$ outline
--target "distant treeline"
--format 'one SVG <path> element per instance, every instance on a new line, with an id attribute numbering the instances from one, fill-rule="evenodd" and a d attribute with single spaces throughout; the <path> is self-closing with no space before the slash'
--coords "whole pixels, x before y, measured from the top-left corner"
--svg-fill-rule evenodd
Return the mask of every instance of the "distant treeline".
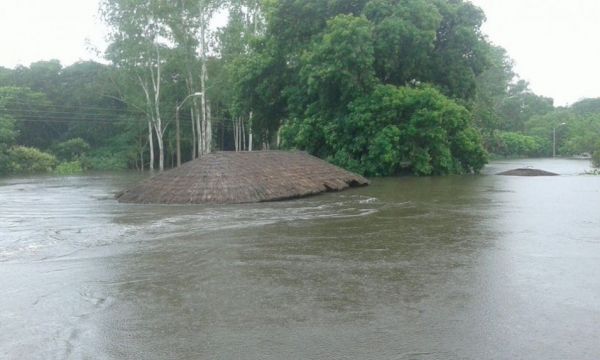
<path id="1" fill-rule="evenodd" d="M 376 177 L 408 172 L 419 175 L 478 172 L 490 156 L 551 156 L 555 138 L 558 155 L 589 153 L 600 157 L 600 99 L 585 99 L 567 108 L 555 108 L 551 99 L 533 94 L 525 81 L 519 79 L 505 50 L 490 43 L 480 31 L 486 15 L 470 2 L 458 0 L 267 0 L 136 1 L 122 0 L 102 0 L 100 13 L 110 29 L 110 44 L 105 53 L 106 64 L 85 61 L 64 68 L 58 61 L 43 61 L 11 69 L 0 68 L 0 173 L 51 171 L 69 173 L 90 169 L 108 170 L 168 168 L 215 150 L 302 149 L 358 173 Z M 228 13 L 227 25 L 216 30 L 211 25 L 216 15 Z"/>

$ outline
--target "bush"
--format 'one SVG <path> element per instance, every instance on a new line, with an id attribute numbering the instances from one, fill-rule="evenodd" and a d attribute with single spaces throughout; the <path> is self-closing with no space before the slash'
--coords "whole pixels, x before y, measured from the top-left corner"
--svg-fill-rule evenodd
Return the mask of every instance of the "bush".
<path id="1" fill-rule="evenodd" d="M 597 150 L 593 152 L 592 157 L 592 162 L 594 167 L 599 168 L 600 168 L 600 148 L 597 149 Z"/>
<path id="2" fill-rule="evenodd" d="M 506 157 L 535 157 L 544 155 L 544 140 L 534 136 L 523 135 L 523 134 L 512 132 L 497 132 L 492 138 L 488 140 L 488 149 L 494 154 Z"/>
<path id="3" fill-rule="evenodd" d="M 0 151 L 5 150 L 9 147 L 13 145 L 18 134 L 16 128 L 14 119 L 5 115 L 0 115 Z"/>
<path id="4" fill-rule="evenodd" d="M 26 173 L 47 172 L 52 171 L 57 164 L 57 160 L 55 156 L 41 151 L 35 148 L 20 146 L 14 146 L 8 150 L 4 158 L 5 163 L 4 166 L 0 165 L 0 168 L 4 168 L 6 173 Z"/>
<path id="5" fill-rule="evenodd" d="M 68 162 L 64 162 L 60 164 L 56 167 L 55 172 L 56 173 L 60 175 L 68 175 L 82 173 L 84 170 L 82 164 L 79 160 L 75 160 L 75 161 Z"/>
<path id="6" fill-rule="evenodd" d="M 0 175 L 10 174 L 10 166 L 9 157 L 7 152 L 0 149 Z"/>
<path id="7" fill-rule="evenodd" d="M 93 151 L 81 161 L 85 169 L 91 169 L 103 171 L 125 170 L 129 168 L 129 164 L 131 159 L 129 153 L 124 151 L 114 151 L 109 148 L 102 148 Z"/>
<path id="8" fill-rule="evenodd" d="M 73 161 L 78 159 L 82 157 L 86 152 L 90 150 L 89 144 L 80 138 L 75 138 L 56 144 L 52 147 L 52 151 L 57 157 L 59 159 L 63 161 Z"/>

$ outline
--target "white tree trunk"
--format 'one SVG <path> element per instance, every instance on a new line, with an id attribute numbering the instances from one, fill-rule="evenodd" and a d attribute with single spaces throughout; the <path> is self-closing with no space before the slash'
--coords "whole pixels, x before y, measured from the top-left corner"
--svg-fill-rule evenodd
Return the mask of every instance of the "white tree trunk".
<path id="1" fill-rule="evenodd" d="M 253 132 L 252 128 L 253 112 L 251 111 L 249 116 L 248 141 L 248 151 L 253 151 Z"/>
<path id="2" fill-rule="evenodd" d="M 154 152 L 153 129 L 154 117 L 152 109 L 152 103 L 147 83 L 146 83 L 138 73 L 138 80 L 141 87 L 144 93 L 146 101 L 146 113 L 148 129 L 149 157 L 149 169 L 154 171 Z"/>
<path id="3" fill-rule="evenodd" d="M 211 153 L 212 149 L 212 121 L 211 110 L 210 101 L 206 101 L 206 141 L 205 139 L 206 146 L 205 153 Z"/>
<path id="4" fill-rule="evenodd" d="M 242 133 L 242 128 L 243 122 L 242 117 L 238 117 L 233 119 L 233 121 L 234 131 L 233 129 L 234 135 L 235 151 L 238 152 L 243 150 L 242 145 L 243 134 Z"/>
<path id="5" fill-rule="evenodd" d="M 151 76 L 153 88 L 154 96 L 154 109 L 155 115 L 154 122 L 154 126 L 157 136 L 157 142 L 159 149 L 159 170 L 162 171 L 164 170 L 164 145 L 163 141 L 164 135 L 164 130 L 162 124 L 160 109 L 160 101 L 161 79 L 161 59 L 159 50 L 157 45 L 156 47 L 156 74 L 152 68 L 151 71 Z"/>
<path id="6" fill-rule="evenodd" d="M 237 121 L 235 117 L 233 117 L 232 120 L 233 133 L 234 143 L 234 147 L 236 152 L 238 152 L 238 130 Z"/>
<path id="7" fill-rule="evenodd" d="M 148 131 L 149 151 L 149 159 L 150 157 L 149 168 L 150 170 L 154 170 L 154 157 L 153 130 L 151 121 L 148 121 Z"/>
<path id="8" fill-rule="evenodd" d="M 164 170 L 164 150 L 163 152 L 164 147 L 163 140 L 162 136 L 158 135 L 157 136 L 157 142 L 159 149 L 159 170 L 162 171 Z"/>
<path id="9" fill-rule="evenodd" d="M 195 124 L 195 120 L 194 105 L 190 110 L 191 121 L 192 129 L 192 160 L 196 159 L 197 155 L 196 132 Z"/>
<path id="10" fill-rule="evenodd" d="M 281 127 L 279 127 L 277 131 L 276 142 L 276 146 L 278 150 L 280 148 L 281 140 Z"/>
<path id="11" fill-rule="evenodd" d="M 241 149 L 242 151 L 246 150 L 246 140 L 245 127 L 243 119 L 239 119 L 241 120 L 241 131 L 242 145 Z"/>
<path id="12" fill-rule="evenodd" d="M 203 138 L 204 140 L 202 129 L 202 114 L 201 105 L 200 107 L 194 99 L 195 108 L 196 106 L 195 117 L 196 126 L 197 146 L 197 156 L 198 158 L 201 154 L 203 146 Z"/>
<path id="13" fill-rule="evenodd" d="M 150 88 L 147 82 L 138 74 L 138 79 L 145 96 L 146 102 L 146 111 L 148 119 L 149 142 L 150 150 L 150 169 L 154 170 L 154 157 L 153 128 L 157 136 L 157 142 L 159 149 L 159 169 L 164 171 L 164 152 L 163 139 L 165 130 L 162 126 L 162 122 L 160 112 L 160 97 L 161 75 L 160 55 L 158 45 L 156 45 L 156 54 L 157 58 L 156 69 L 156 74 L 152 64 L 147 64 L 149 70 L 152 87 Z"/>
<path id="14" fill-rule="evenodd" d="M 202 139 L 201 143 L 200 152 L 203 155 L 207 153 L 208 134 L 208 130 L 207 107 L 207 103 L 205 91 L 206 89 L 206 61 L 205 56 L 203 53 L 201 72 L 201 94 L 200 98 L 201 102 L 201 127 Z"/>

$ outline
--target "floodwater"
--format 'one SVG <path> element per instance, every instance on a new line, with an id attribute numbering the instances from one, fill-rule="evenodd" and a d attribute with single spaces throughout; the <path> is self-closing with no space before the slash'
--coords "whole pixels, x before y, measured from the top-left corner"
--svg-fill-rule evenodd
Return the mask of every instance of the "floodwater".
<path id="1" fill-rule="evenodd" d="M 525 160 L 492 163 L 481 176 L 376 179 L 369 187 L 286 202 L 225 206 L 158 206 L 118 204 L 112 195 L 141 177 L 124 174 L 0 179 L 0 359 L 598 359 L 600 355 L 600 176 L 579 175 L 590 167 L 587 160 Z M 505 177 L 492 174 L 520 166 L 531 166 L 563 174 L 559 177 Z"/>

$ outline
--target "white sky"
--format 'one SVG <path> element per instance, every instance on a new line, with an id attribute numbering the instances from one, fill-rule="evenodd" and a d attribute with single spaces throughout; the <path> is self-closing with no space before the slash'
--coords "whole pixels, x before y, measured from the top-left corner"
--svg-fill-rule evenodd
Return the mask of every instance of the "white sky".
<path id="1" fill-rule="evenodd" d="M 597 38 L 600 34 L 600 0 L 470 0 L 483 9 L 488 19 L 483 29 L 492 42 L 505 48 L 516 63 L 516 72 L 524 79 L 530 82 L 531 89 L 538 94 L 555 98 L 555 105 L 564 105 L 571 104 L 584 97 L 600 97 L 600 42 Z"/>
<path id="2" fill-rule="evenodd" d="M 96 46 L 104 47 L 104 29 L 98 15 L 98 0 L 0 0 L 0 66 L 12 68 L 17 65 L 28 65 L 32 62 L 42 60 L 59 59 L 63 65 L 69 65 L 79 60 L 94 58 L 93 52 L 88 50 L 88 42 Z"/>
<path id="3" fill-rule="evenodd" d="M 600 0 L 470 0 L 485 11 L 488 20 L 483 29 L 492 42 L 505 48 L 516 63 L 516 70 L 522 78 L 529 81 L 533 90 L 538 94 L 555 98 L 555 105 L 570 104 L 584 97 L 600 97 L 600 41 L 596 40 L 600 32 Z M 66 66 L 80 60 L 97 58 L 88 48 L 89 43 L 103 50 L 105 29 L 97 16 L 98 0 L 0 0 L 0 66 L 13 67 L 19 64 L 28 65 L 32 62 L 57 58 Z"/>

